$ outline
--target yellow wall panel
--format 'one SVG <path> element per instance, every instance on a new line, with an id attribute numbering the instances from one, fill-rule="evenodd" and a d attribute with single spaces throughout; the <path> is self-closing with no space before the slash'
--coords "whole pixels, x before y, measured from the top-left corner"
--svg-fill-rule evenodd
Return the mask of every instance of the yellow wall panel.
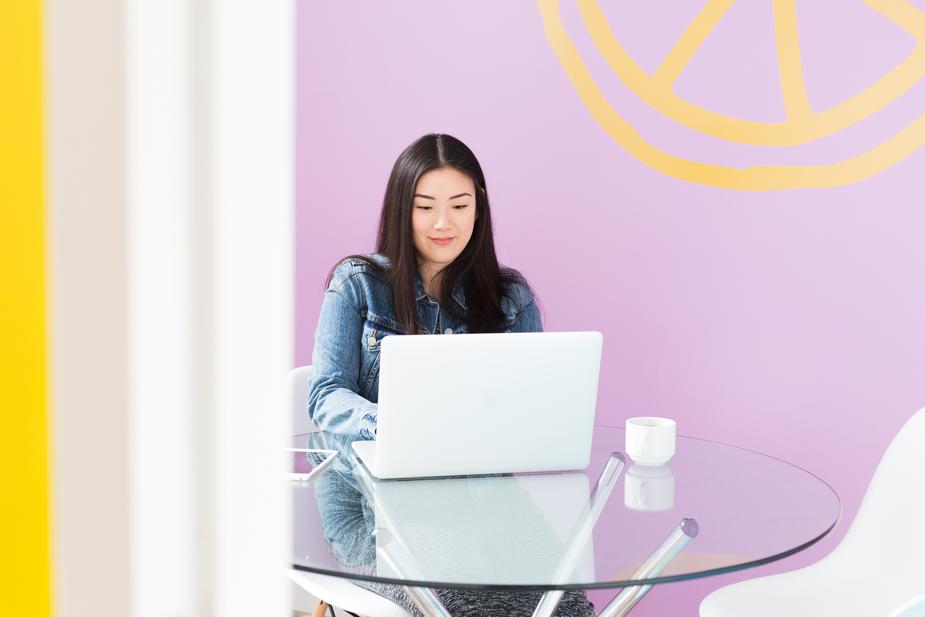
<path id="1" fill-rule="evenodd" d="M 45 616 L 50 614 L 49 498 L 47 433 L 45 280 L 45 217 L 43 177 L 42 6 L 40 0 L 20 0 L 0 3 L 0 480 L 0 531 L 4 555 L 0 559 L 0 614 L 23 616 Z"/>

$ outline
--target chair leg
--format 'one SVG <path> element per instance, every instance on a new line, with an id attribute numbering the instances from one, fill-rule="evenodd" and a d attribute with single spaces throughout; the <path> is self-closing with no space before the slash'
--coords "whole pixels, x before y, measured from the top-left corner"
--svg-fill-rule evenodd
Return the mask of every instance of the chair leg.
<path id="1" fill-rule="evenodd" d="M 323 601 L 319 601 L 318 605 L 315 608 L 311 616 L 312 617 L 323 617 L 328 609 L 329 605 Z"/>

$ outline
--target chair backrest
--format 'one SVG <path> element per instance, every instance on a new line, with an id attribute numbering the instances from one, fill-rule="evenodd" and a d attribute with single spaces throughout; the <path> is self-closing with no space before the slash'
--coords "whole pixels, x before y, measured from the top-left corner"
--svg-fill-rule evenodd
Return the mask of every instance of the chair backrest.
<path id="1" fill-rule="evenodd" d="M 301 434 L 312 431 L 314 427 L 308 416 L 308 396 L 312 375 L 312 366 L 308 365 L 295 368 L 289 374 L 287 378 L 287 388 L 291 409 L 291 430 L 293 435 Z"/>
<path id="2" fill-rule="evenodd" d="M 889 570 L 892 584 L 897 582 L 901 587 L 918 582 L 918 587 L 925 587 L 925 463 L 925 407 L 907 421 L 892 442 L 878 465 L 858 512 L 844 539 L 830 557 L 834 560 L 872 569 Z"/>
<path id="3" fill-rule="evenodd" d="M 889 617 L 925 617 L 925 592 L 923 594 L 907 602 L 895 610 Z"/>

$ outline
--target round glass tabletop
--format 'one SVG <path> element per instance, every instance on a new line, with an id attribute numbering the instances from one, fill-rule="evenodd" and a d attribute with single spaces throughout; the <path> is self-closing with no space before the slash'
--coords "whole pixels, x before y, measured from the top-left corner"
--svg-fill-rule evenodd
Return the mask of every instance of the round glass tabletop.
<path id="1" fill-rule="evenodd" d="M 320 432 L 295 437 L 292 448 L 330 451 L 293 453 L 293 566 L 297 569 L 371 582 L 427 587 L 524 590 L 581 589 L 638 585 L 640 577 L 653 584 L 717 574 L 765 564 L 803 550 L 825 536 L 835 525 L 842 509 L 833 488 L 807 471 L 770 456 L 724 444 L 679 436 L 675 455 L 666 466 L 644 468 L 623 455 L 624 432 L 621 428 L 595 427 L 590 464 L 584 471 L 543 474 L 521 474 L 436 479 L 376 481 L 355 458 L 348 437 Z"/>

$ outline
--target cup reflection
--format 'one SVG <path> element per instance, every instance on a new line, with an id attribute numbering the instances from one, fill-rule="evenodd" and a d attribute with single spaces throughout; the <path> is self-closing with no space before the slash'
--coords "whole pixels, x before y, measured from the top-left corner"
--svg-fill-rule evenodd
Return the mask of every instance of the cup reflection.
<path id="1" fill-rule="evenodd" d="M 625 475 L 624 494 L 624 503 L 627 508 L 640 511 L 662 511 L 669 510 L 674 507 L 675 487 L 675 479 L 669 465 L 651 466 L 632 464 Z"/>

